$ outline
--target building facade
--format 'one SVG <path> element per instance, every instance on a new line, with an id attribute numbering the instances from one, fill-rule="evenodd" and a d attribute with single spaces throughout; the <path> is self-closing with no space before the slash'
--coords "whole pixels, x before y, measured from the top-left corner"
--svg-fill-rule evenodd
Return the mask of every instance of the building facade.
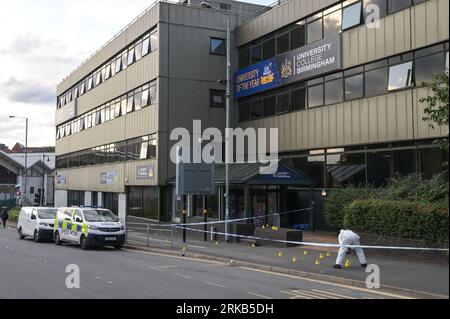
<path id="1" fill-rule="evenodd" d="M 14 147 L 10 149 L 6 147 L 0 148 L 0 206 L 23 206 L 28 205 L 35 206 L 39 205 L 46 206 L 50 206 L 54 204 L 54 184 L 55 152 L 54 147 L 28 147 L 28 152 L 25 151 L 25 147 L 17 142 Z M 25 152 L 27 157 L 27 165 L 28 169 L 25 172 Z M 25 173 L 27 179 L 25 188 Z"/>
<path id="2" fill-rule="evenodd" d="M 287 0 L 269 9 L 230 1 L 213 2 L 216 9 L 230 14 L 232 29 L 232 67 L 235 72 L 232 112 L 234 128 L 279 128 L 279 151 L 283 163 L 304 174 L 321 194 L 322 189 L 341 187 L 349 184 L 382 185 L 395 175 L 422 174 L 429 176 L 442 170 L 442 163 L 447 157 L 433 141 L 448 136 L 448 127 L 431 128 L 423 119 L 425 105 L 419 100 L 428 93 L 421 83 L 448 69 L 449 5 L 448 0 L 352 0 L 344 1 L 322 0 Z M 205 127 L 224 128 L 224 86 L 216 81 L 225 78 L 225 20 L 222 13 L 202 8 L 195 1 L 167 2 L 158 2 L 83 64 L 59 85 L 56 118 L 56 144 L 57 162 L 56 205 L 97 204 L 111 208 L 123 218 L 127 215 L 160 220 L 171 220 L 179 218 L 170 181 L 175 176 L 175 167 L 170 160 L 170 132 L 177 127 L 191 128 L 193 119 L 200 119 Z M 307 206 L 309 201 L 298 187 L 253 185 L 249 190 L 236 184 L 230 195 L 239 217 Z M 219 185 L 217 194 L 208 198 L 206 206 L 213 217 L 223 218 L 223 191 Z M 202 197 L 189 197 L 187 205 L 190 215 L 200 215 L 205 205 Z"/>

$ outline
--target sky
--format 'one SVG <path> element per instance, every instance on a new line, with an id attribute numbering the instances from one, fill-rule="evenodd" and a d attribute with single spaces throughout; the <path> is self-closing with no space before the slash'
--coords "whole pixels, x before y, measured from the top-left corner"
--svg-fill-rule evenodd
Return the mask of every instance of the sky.
<path id="1" fill-rule="evenodd" d="M 25 143 L 25 120 L 9 119 L 10 115 L 29 118 L 28 146 L 50 146 L 55 144 L 54 114 L 56 105 L 56 87 L 58 83 L 88 57 L 149 6 L 154 0 L 0 0 L 0 143 L 12 147 L 16 142 Z M 268 5 L 275 0 L 240 0 L 247 2 Z"/>

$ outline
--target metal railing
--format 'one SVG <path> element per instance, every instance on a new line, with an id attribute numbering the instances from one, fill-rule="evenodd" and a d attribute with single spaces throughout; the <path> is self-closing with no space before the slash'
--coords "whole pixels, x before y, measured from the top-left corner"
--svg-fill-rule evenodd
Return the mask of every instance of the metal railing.
<path id="1" fill-rule="evenodd" d="M 149 247 L 150 245 L 150 240 L 155 240 L 150 237 L 150 231 L 155 231 L 165 233 L 170 233 L 170 239 L 171 249 L 175 248 L 174 247 L 174 233 L 176 230 L 176 225 L 170 226 L 172 227 L 167 227 L 167 225 L 163 228 L 158 228 L 154 225 L 143 223 L 133 223 L 127 222 L 126 227 L 125 242 L 128 243 L 129 241 L 130 233 L 129 235 L 130 229 L 133 233 L 133 237 L 134 241 L 138 241 L 138 236 L 135 235 L 141 233 L 145 234 L 145 238 L 146 246 Z"/>

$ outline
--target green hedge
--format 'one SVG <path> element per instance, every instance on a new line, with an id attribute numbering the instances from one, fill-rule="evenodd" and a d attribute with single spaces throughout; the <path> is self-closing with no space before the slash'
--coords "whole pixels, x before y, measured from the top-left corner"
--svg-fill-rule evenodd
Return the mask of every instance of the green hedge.
<path id="1" fill-rule="evenodd" d="M 353 202 L 344 209 L 344 228 L 366 233 L 383 235 L 401 238 L 424 240 L 428 244 L 448 245 L 449 225 L 449 220 L 448 209 L 440 204 L 428 203 L 421 203 L 406 201 L 397 201 L 370 199 L 368 200 L 357 200 Z"/>
<path id="2" fill-rule="evenodd" d="M 328 225 L 336 227 L 336 229 L 340 229 L 344 228 L 344 210 L 346 206 L 350 205 L 353 201 L 363 199 L 369 199 L 374 197 L 376 190 L 372 188 L 366 188 L 356 187 L 350 186 L 350 187 L 339 189 L 335 189 L 329 192 L 329 194 L 325 202 L 325 217 Z"/>

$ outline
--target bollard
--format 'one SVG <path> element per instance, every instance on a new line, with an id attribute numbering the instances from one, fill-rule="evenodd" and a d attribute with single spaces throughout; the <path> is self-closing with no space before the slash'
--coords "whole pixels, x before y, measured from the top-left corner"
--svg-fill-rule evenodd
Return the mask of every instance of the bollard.
<path id="1" fill-rule="evenodd" d="M 171 248 L 173 251 L 174 245 L 174 226 L 171 226 Z"/>
<path id="2" fill-rule="evenodd" d="M 183 209 L 183 213 L 182 211 L 183 217 L 183 242 L 186 242 L 186 222 L 187 224 L 186 210 Z"/>
<path id="3" fill-rule="evenodd" d="M 147 224 L 146 226 L 147 230 L 146 231 L 147 235 L 147 239 L 146 246 L 149 247 L 149 233 L 150 229 L 149 231 L 149 225 Z"/>
<path id="4" fill-rule="evenodd" d="M 205 209 L 203 210 L 204 220 L 204 241 L 207 242 L 207 210 Z"/>
<path id="5" fill-rule="evenodd" d="M 216 227 L 211 227 L 210 230 L 211 234 L 210 232 L 211 235 L 210 236 L 211 241 L 216 241 L 217 236 L 216 233 Z"/>

